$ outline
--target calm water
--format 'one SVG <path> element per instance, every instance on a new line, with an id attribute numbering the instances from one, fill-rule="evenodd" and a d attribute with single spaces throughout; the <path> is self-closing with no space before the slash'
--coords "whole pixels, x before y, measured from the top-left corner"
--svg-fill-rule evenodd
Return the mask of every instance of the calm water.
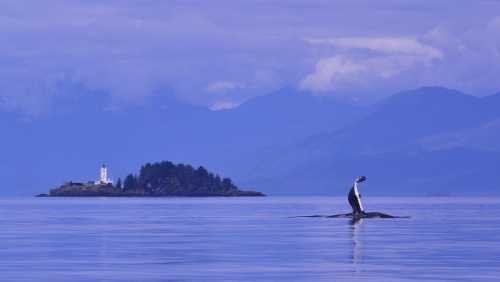
<path id="1" fill-rule="evenodd" d="M 345 198 L 269 198 L 153 199 L 120 199 L 104 198 L 82 199 L 42 198 L 0 199 L 0 281 L 438 281 L 500 281 L 500 199 L 428 198 L 365 198 L 368 211 L 381 211 L 397 215 L 410 215 L 412 219 L 367 219 L 352 226 L 347 219 L 301 218 L 287 218 L 296 215 L 330 214 L 348 211 Z"/>

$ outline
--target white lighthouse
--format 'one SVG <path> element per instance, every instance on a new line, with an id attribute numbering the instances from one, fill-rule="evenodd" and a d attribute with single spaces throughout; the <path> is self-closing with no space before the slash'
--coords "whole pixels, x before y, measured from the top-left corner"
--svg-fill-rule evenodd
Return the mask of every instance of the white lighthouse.
<path id="1" fill-rule="evenodd" d="M 102 165 L 100 169 L 100 179 L 94 184 L 112 184 L 112 182 L 110 178 L 108 176 L 108 170 L 106 166 L 107 165 Z"/>

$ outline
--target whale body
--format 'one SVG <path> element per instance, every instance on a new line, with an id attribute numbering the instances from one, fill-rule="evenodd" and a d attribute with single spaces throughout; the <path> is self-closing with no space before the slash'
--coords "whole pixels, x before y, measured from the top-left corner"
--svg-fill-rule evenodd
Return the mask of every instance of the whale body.
<path id="1" fill-rule="evenodd" d="M 411 218 L 408 216 L 395 216 L 379 212 L 366 212 L 359 214 L 347 213 L 343 214 L 327 215 L 319 215 L 299 216 L 294 216 L 297 217 L 312 217 L 331 218 L 349 218 L 353 219 L 372 218 L 380 218 L 384 219 L 391 218 Z"/>
<path id="2" fill-rule="evenodd" d="M 409 218 L 409 216 L 395 216 L 379 212 L 363 212 L 365 213 L 357 214 L 350 213 L 344 214 L 328 215 L 327 218 Z"/>

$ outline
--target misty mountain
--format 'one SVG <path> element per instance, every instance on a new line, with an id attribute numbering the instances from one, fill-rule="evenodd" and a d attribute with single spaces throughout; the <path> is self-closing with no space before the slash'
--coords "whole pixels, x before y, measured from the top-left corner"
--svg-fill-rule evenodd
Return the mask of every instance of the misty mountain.
<path id="1" fill-rule="evenodd" d="M 370 113 L 357 123 L 340 131 L 312 138 L 308 141 L 310 146 L 315 146 L 316 142 L 323 143 L 328 142 L 328 146 L 335 144 L 337 149 L 345 149 L 342 145 L 348 145 L 353 150 L 360 152 L 375 152 L 383 150 L 394 150 L 414 143 L 420 138 L 444 132 L 477 126 L 494 118 L 497 113 L 485 100 L 461 93 L 450 89 L 435 87 L 426 87 L 411 91 L 402 92 L 388 98 L 373 106 Z"/>
<path id="2" fill-rule="evenodd" d="M 241 175 L 245 175 L 257 161 L 258 152 L 271 148 L 293 144 L 308 136 L 333 129 L 338 129 L 357 119 L 362 112 L 360 108 L 352 104 L 325 97 L 317 97 L 291 89 L 283 89 L 278 92 L 256 98 L 236 109 L 215 112 L 207 109 L 182 103 L 166 93 L 153 96 L 134 107 L 112 109 L 109 95 L 103 92 L 91 92 L 77 85 L 64 85 L 49 114 L 31 119 L 15 113 L 1 113 L 0 129 L 4 134 L 1 150 L 2 169 L 0 175 L 4 182 L 1 193 L 13 195 L 27 195 L 46 190 L 69 180 L 93 180 L 100 164 L 105 163 L 109 165 L 113 177 L 117 178 L 137 169 L 142 164 L 150 161 L 167 160 L 209 167 L 225 176 L 231 177 L 237 182 Z"/>
<path id="3" fill-rule="evenodd" d="M 10 112 L 0 112 L 0 129 L 3 133 L 0 160 L 0 176 L 3 180 L 1 193 L 5 195 L 29 195 L 44 191 L 68 180 L 91 180 L 97 177 L 97 168 L 103 163 L 108 164 L 115 179 L 137 169 L 143 163 L 159 160 L 165 160 L 204 166 L 232 179 L 242 188 L 262 191 L 271 195 L 343 195 L 355 175 L 366 174 L 369 179 L 366 193 L 377 195 L 435 195 L 498 194 L 498 185 L 491 179 L 500 163 L 499 136 L 500 94 L 479 99 L 454 90 L 437 87 L 427 87 L 396 94 L 369 107 L 363 107 L 329 97 L 316 96 L 289 88 L 255 98 L 235 109 L 216 111 L 182 103 L 167 93 L 155 95 L 132 107 L 113 108 L 110 96 L 103 92 L 90 92 L 78 87 L 69 88 L 55 103 L 53 111 L 43 117 L 30 118 Z"/>
<path id="4" fill-rule="evenodd" d="M 500 119 L 495 119 L 476 127 L 467 128 L 454 131 L 450 131 L 420 139 L 420 144 L 425 148 L 429 150 L 440 150 L 458 148 L 462 148 L 477 149 L 493 151 L 500 151 Z"/>
<path id="5" fill-rule="evenodd" d="M 488 139 L 495 137 L 498 141 L 497 121 L 500 116 L 500 103 L 497 97 L 478 98 L 445 88 L 435 87 L 428 87 L 397 94 L 382 101 L 372 107 L 369 114 L 354 124 L 339 130 L 310 137 L 305 142 L 289 148 L 278 156 L 274 156 L 274 162 L 260 170 L 264 171 L 280 167 L 278 179 L 268 179 L 258 184 L 262 185 L 273 182 L 279 193 L 316 194 L 338 194 L 346 190 L 353 177 L 359 174 L 368 175 L 370 184 L 378 188 L 372 194 L 421 195 L 488 194 L 499 194 L 498 185 L 490 180 L 500 165 L 500 151 L 496 142 Z"/>
<path id="6" fill-rule="evenodd" d="M 490 105 L 493 110 L 496 106 L 500 105 L 500 92 L 493 95 L 488 96 L 483 98 L 484 101 Z"/>

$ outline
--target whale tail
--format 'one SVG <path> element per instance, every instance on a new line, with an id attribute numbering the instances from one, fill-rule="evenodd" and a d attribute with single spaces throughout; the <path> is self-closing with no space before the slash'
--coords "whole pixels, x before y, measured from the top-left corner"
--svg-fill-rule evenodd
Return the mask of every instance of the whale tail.
<path id="1" fill-rule="evenodd" d="M 366 177 L 364 176 L 360 176 L 356 178 L 355 182 L 357 183 L 361 183 L 365 181 L 366 181 Z"/>

